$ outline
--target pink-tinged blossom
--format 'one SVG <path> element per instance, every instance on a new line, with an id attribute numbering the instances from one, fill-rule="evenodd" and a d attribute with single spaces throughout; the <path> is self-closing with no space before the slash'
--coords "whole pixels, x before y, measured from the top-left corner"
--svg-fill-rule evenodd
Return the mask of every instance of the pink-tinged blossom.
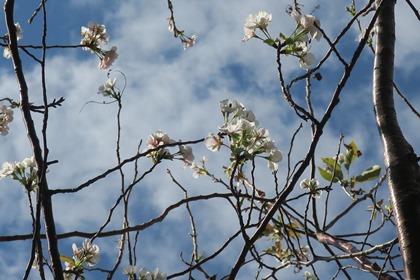
<path id="1" fill-rule="evenodd" d="M 184 49 L 185 51 L 188 47 L 189 48 L 195 45 L 197 41 L 197 36 L 195 35 L 193 35 L 189 38 L 183 39 L 182 41 Z"/>
<path id="2" fill-rule="evenodd" d="M 110 49 L 112 50 L 106 51 L 104 52 L 98 67 L 99 68 L 104 70 L 109 68 L 112 64 L 118 57 L 117 51 L 117 47 L 115 46 L 114 46 Z"/>
<path id="3" fill-rule="evenodd" d="M 168 144 L 174 143 L 174 140 L 173 140 L 165 133 L 160 130 L 157 131 L 148 137 L 148 142 L 147 142 L 149 150 L 150 149 L 156 148 L 163 145 Z"/>
<path id="4" fill-rule="evenodd" d="M 211 133 L 206 138 L 204 142 L 205 146 L 211 151 L 214 152 L 219 151 L 220 148 L 223 143 L 221 137 L 218 135 L 213 134 Z"/>

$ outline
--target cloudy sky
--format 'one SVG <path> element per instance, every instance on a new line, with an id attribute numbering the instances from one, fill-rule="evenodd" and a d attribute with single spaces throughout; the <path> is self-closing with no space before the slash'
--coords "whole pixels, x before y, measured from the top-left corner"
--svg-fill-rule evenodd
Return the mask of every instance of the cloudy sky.
<path id="1" fill-rule="evenodd" d="M 228 98 L 237 99 L 254 112 L 261 126 L 268 128 L 278 147 L 286 153 L 293 132 L 301 122 L 282 98 L 278 82 L 274 50 L 254 38 L 243 44 L 243 25 L 247 15 L 263 10 L 270 12 L 273 18 L 269 28 L 271 34 L 291 34 L 295 23 L 285 12 L 289 1 L 267 0 L 198 1 L 174 0 L 176 24 L 189 35 L 196 34 L 199 39 L 194 47 L 184 50 L 180 42 L 168 32 L 166 1 L 145 1 L 74 0 L 65 2 L 48 1 L 48 44 L 74 45 L 80 43 L 80 27 L 92 22 L 105 23 L 110 37 L 108 47 L 117 46 L 119 56 L 112 69 L 122 71 L 126 77 L 122 118 L 122 158 L 135 155 L 138 143 L 159 128 L 175 139 L 194 140 L 216 132 L 223 121 L 219 109 L 219 101 Z M 48 52 L 47 69 L 47 86 L 50 99 L 64 97 L 63 107 L 51 110 L 48 130 L 49 158 L 60 162 L 50 167 L 48 177 L 51 188 L 72 188 L 115 165 L 116 120 L 117 104 L 100 104 L 107 99 L 97 94 L 98 87 L 107 80 L 107 72 L 97 69 L 98 59 L 90 53 L 79 49 L 59 49 Z M 340 134 L 344 134 L 347 140 L 354 139 L 364 153 L 363 160 L 357 168 L 362 169 L 376 163 L 382 165 L 382 148 L 375 125 L 371 99 L 372 54 L 365 50 L 347 86 L 317 149 L 318 157 L 335 155 Z M 193 179 L 191 171 L 179 161 L 162 164 L 134 189 L 129 216 L 132 224 L 142 223 L 157 215 L 169 205 L 182 198 L 183 194 L 166 173 L 168 167 L 191 194 L 224 192 L 223 188 L 206 178 Z M 54 196 L 53 201 L 58 232 L 78 231 L 95 231 L 104 221 L 109 209 L 120 193 L 118 173 L 76 194 Z M 141 233 L 138 254 L 138 267 L 158 268 L 170 274 L 185 269 L 178 255 L 190 256 L 189 222 L 185 208 L 180 208 L 169 215 L 166 221 Z M 415 106 L 420 107 L 419 89 L 415 82 L 420 69 L 419 52 L 420 37 L 411 34 L 419 23 L 404 1 L 397 2 L 396 82 Z M 223 240 L 239 228 L 232 208 L 220 199 L 192 205 L 196 217 L 202 253 L 207 255 L 220 246 Z M 9 179 L 2 179 L 0 183 L 0 221 L 1 235 L 29 233 L 31 229 L 27 199 L 23 189 Z M 333 39 L 349 18 L 344 8 L 350 1 L 323 1 L 302 1 L 306 13 L 314 11 L 326 33 Z M 10 134 L 0 137 L 0 161 L 19 161 L 32 154 L 20 112 L 15 110 L 15 119 L 10 126 Z M 0 243 L 0 270 L 7 279 L 21 278 L 29 254 L 30 242 Z M 313 99 L 317 116 L 323 113 L 342 70 L 333 57 L 321 70 L 324 80 L 314 82 Z M 23 29 L 22 44 L 39 44 L 41 31 L 39 16 L 32 25 L 26 23 L 38 3 L 16 1 L 15 17 Z M 396 103 L 403 131 L 416 150 L 420 150 L 419 122 L 413 113 L 397 98 Z M 10 60 L 0 58 L 0 98 L 9 97 L 18 100 L 18 89 Z M 31 102 L 41 103 L 40 68 L 22 53 Z M 201 144 L 193 147 L 196 160 L 206 155 L 210 169 L 219 176 L 223 176 L 222 166 L 228 164 L 228 150 L 212 153 Z M 235 260 L 242 242 L 239 240 L 208 266 L 209 270 L 220 275 L 228 272 Z M 117 237 L 97 240 L 102 252 L 100 266 L 106 267 L 112 264 L 116 255 Z M 306 125 L 296 141 L 293 157 L 295 162 L 304 155 L 310 142 L 310 127 Z M 268 193 L 273 193 L 273 180 L 264 162 L 259 162 L 258 185 Z M 283 68 L 287 80 L 304 73 L 296 58 L 285 58 Z M 338 47 L 349 58 L 359 35 L 355 27 Z M 313 44 L 311 50 L 318 59 L 326 52 L 327 44 L 322 40 Z M 60 241 L 61 254 L 71 255 L 71 242 L 82 243 L 82 238 Z M 121 227 L 122 218 L 120 208 L 107 229 Z M 256 268 L 251 266 L 242 269 L 241 279 L 248 279 Z M 294 92 L 296 100 L 304 102 L 304 89 L 298 86 Z M 139 161 L 139 169 L 144 172 L 151 164 L 149 158 Z M 282 183 L 287 169 L 285 161 L 279 166 L 279 178 Z M 339 209 L 341 203 L 349 203 L 348 198 L 339 196 L 332 206 Z M 303 279 L 302 274 L 286 271 L 287 279 Z M 318 267 L 326 276 L 336 270 L 328 265 Z M 113 70 L 118 86 L 123 87 L 123 77 Z M 365 229 L 365 225 L 352 220 L 353 228 Z M 92 273 L 87 279 L 102 279 L 103 275 Z M 133 165 L 125 169 L 128 179 L 133 173 Z M 392 232 L 388 230 L 382 241 L 392 238 Z M 123 279 L 122 270 L 118 270 L 115 279 Z M 2 23 L 0 33 L 7 31 Z M 35 116 L 40 130 L 40 117 Z M 121 267 L 129 263 L 125 257 Z"/>

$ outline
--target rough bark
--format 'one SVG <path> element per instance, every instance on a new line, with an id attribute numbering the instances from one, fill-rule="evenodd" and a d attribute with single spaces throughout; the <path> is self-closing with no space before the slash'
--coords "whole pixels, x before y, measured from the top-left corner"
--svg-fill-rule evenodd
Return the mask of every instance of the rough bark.
<path id="1" fill-rule="evenodd" d="M 406 279 L 420 279 L 420 171 L 417 157 L 412 147 L 405 138 L 400 128 L 395 110 L 393 96 L 394 45 L 395 41 L 395 23 L 394 12 L 395 0 L 383 0 L 384 2 L 377 21 L 377 35 L 376 50 L 373 75 L 373 98 L 377 124 L 384 147 L 384 156 L 385 164 L 389 170 L 389 176 L 388 180 L 392 203 L 396 220 L 401 252 L 404 262 L 404 268 L 406 275 Z M 377 5 L 381 1 L 377 0 Z"/>

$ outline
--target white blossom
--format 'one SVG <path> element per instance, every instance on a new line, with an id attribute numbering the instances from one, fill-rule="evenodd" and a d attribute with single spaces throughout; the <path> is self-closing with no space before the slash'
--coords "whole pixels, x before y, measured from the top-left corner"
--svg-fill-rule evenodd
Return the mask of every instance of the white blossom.
<path id="1" fill-rule="evenodd" d="M 166 280 L 167 278 L 167 277 L 166 273 L 160 272 L 158 268 L 153 272 L 151 272 L 146 269 L 142 268 L 139 272 L 139 280 Z"/>
<path id="2" fill-rule="evenodd" d="M 108 69 L 118 57 L 117 48 L 118 47 L 114 46 L 108 51 L 106 51 L 103 53 L 103 57 L 102 57 L 98 66 L 98 68 L 103 69 Z"/>
<path id="3" fill-rule="evenodd" d="M 174 33 L 175 26 L 172 18 L 170 17 L 167 18 L 168 22 L 168 30 L 169 32 Z"/>
<path id="4" fill-rule="evenodd" d="M 222 144 L 223 143 L 221 138 L 219 135 L 215 135 L 211 133 L 206 138 L 204 142 L 205 145 L 209 150 L 214 152 L 219 151 L 220 148 Z"/>
<path id="5" fill-rule="evenodd" d="M 242 40 L 244 42 L 249 40 L 254 37 L 255 37 L 256 33 L 255 29 L 246 27 L 245 25 L 244 28 L 244 36 Z"/>
<path id="6" fill-rule="evenodd" d="M 73 258 L 77 261 L 79 261 L 85 263 L 89 266 L 94 266 L 98 262 L 100 249 L 97 245 L 91 243 L 89 239 L 85 239 L 83 243 L 81 248 L 78 248 L 76 244 L 74 242 L 72 245 L 73 254 Z"/>
<path id="7" fill-rule="evenodd" d="M 4 162 L 2 165 L 2 169 L 0 171 L 0 178 L 4 178 L 11 175 L 15 172 L 16 164 L 14 163 L 8 162 Z"/>
<path id="8" fill-rule="evenodd" d="M 168 144 L 174 143 L 174 140 L 173 140 L 165 133 L 160 130 L 157 131 L 148 137 L 148 142 L 147 142 L 149 150 L 150 149 L 156 148 L 163 145 Z"/>
<path id="9" fill-rule="evenodd" d="M 261 11 L 254 15 L 251 14 L 248 16 L 244 25 L 244 33 L 245 35 L 242 41 L 246 41 L 250 39 L 256 35 L 256 31 L 257 27 L 259 29 L 266 30 L 267 27 L 269 23 L 272 19 L 272 15 L 264 11 Z"/>
<path id="10" fill-rule="evenodd" d="M 35 156 L 30 156 L 32 157 L 25 158 L 21 163 L 20 161 L 20 165 L 24 168 L 34 168 L 36 167 L 36 163 L 34 157 Z"/>
<path id="11" fill-rule="evenodd" d="M 184 49 L 185 51 L 188 47 L 189 48 L 196 44 L 197 40 L 197 36 L 196 35 L 192 35 L 190 38 L 184 39 L 182 41 Z"/>
<path id="12" fill-rule="evenodd" d="M 3 135 L 7 135 L 9 131 L 9 125 L 13 120 L 13 110 L 9 107 L 6 106 L 0 102 L 0 134 Z"/>
<path id="13" fill-rule="evenodd" d="M 191 168 L 193 172 L 192 176 L 194 177 L 192 178 L 198 179 L 199 177 L 200 176 L 205 175 L 207 174 L 207 170 L 206 170 L 204 165 L 207 160 L 206 156 L 205 158 L 204 156 L 201 161 L 202 165 L 201 166 L 196 163 L 197 162 L 192 162 L 191 166 L 189 167 Z"/>
<path id="14" fill-rule="evenodd" d="M 3 57 L 7 59 L 10 59 L 12 55 L 11 50 L 7 45 L 6 47 L 4 47 L 3 53 Z"/>
<path id="15" fill-rule="evenodd" d="M 304 29 L 309 32 L 310 36 L 311 34 L 312 39 L 316 39 L 318 41 L 322 38 L 322 34 L 318 28 L 317 27 L 317 26 L 320 27 L 320 22 L 315 16 L 311 15 L 303 15 L 299 17 L 299 23 L 302 27 Z"/>
<path id="16" fill-rule="evenodd" d="M 135 266 L 131 265 L 127 265 L 123 270 L 123 274 L 129 276 L 133 276 L 138 273 L 138 268 Z"/>
<path id="17" fill-rule="evenodd" d="M 255 128 L 255 123 L 242 118 L 235 118 L 237 119 L 233 119 L 230 123 L 228 123 L 226 127 L 221 129 L 224 133 L 225 132 L 229 134 L 239 134 L 243 132 L 247 133 L 248 132 L 249 132 Z"/>
<path id="18" fill-rule="evenodd" d="M 315 62 L 315 57 L 312 53 L 308 52 L 306 53 L 300 57 L 299 63 L 301 68 L 305 69 L 309 69 Z"/>
<path id="19" fill-rule="evenodd" d="M 153 273 L 153 280 L 166 280 L 167 278 L 167 277 L 166 273 L 160 272 L 158 268 L 157 267 Z"/>
<path id="20" fill-rule="evenodd" d="M 81 32 L 82 38 L 80 44 L 87 46 L 82 49 L 94 51 L 96 50 L 92 50 L 92 48 L 94 49 L 99 48 L 101 44 L 104 44 L 108 42 L 108 37 L 106 27 L 103 25 L 98 24 L 94 23 L 92 23 L 87 26 L 89 27 L 82 26 L 81 28 Z"/>
<path id="21" fill-rule="evenodd" d="M 103 95 L 104 96 L 109 96 L 113 94 L 114 93 L 114 89 L 116 82 L 116 78 L 111 79 L 110 77 L 105 83 L 98 88 L 98 93 Z"/>
<path id="22" fill-rule="evenodd" d="M 300 186 L 303 189 L 308 189 L 309 191 L 313 196 L 313 197 L 318 198 L 321 196 L 321 190 L 317 190 L 319 186 L 319 182 L 315 179 L 314 178 L 312 179 L 305 179 L 301 181 Z"/>

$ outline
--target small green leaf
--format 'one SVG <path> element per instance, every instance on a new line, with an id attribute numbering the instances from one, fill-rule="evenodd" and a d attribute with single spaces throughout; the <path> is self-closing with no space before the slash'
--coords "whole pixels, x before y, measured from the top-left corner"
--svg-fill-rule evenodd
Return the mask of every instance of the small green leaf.
<path id="1" fill-rule="evenodd" d="M 341 180 L 343 179 L 343 175 L 340 164 L 334 158 L 330 157 L 325 157 L 320 159 L 327 165 L 327 169 L 332 175 L 334 168 L 335 166 L 335 177 Z"/>
<path id="2" fill-rule="evenodd" d="M 285 34 L 281 33 L 279 33 L 279 37 L 284 40 L 288 39 L 288 38 Z"/>
<path id="3" fill-rule="evenodd" d="M 271 46 L 276 46 L 276 41 L 270 38 L 265 40 L 264 39 L 264 43 L 265 43 Z"/>
<path id="4" fill-rule="evenodd" d="M 75 262 L 73 258 L 66 256 L 60 256 L 61 261 L 66 262 L 73 266 L 75 265 Z"/>
<path id="5" fill-rule="evenodd" d="M 338 180 L 336 176 L 333 180 L 332 179 L 332 174 L 329 170 L 318 167 L 319 172 L 321 176 L 322 177 L 327 181 L 332 182 L 330 181 L 335 182 L 333 183 L 338 182 Z"/>
<path id="6" fill-rule="evenodd" d="M 362 172 L 360 175 L 356 176 L 355 180 L 360 183 L 375 179 L 376 178 L 379 176 L 381 169 L 379 165 L 375 165 L 371 167 Z"/>

